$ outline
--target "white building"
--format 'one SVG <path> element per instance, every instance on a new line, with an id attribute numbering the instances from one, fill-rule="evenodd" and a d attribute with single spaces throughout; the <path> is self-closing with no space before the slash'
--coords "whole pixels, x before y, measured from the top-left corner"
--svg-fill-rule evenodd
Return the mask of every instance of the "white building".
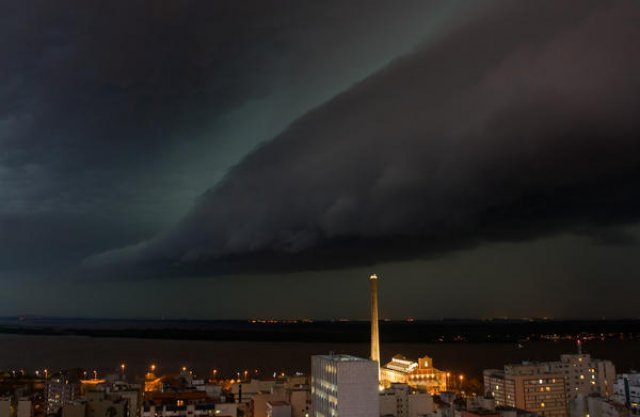
<path id="1" fill-rule="evenodd" d="M 312 399 L 312 411 L 314 417 L 379 417 L 379 396 L 378 363 L 373 361 L 348 355 L 317 355 L 312 357 L 311 393 Z"/>
<path id="2" fill-rule="evenodd" d="M 612 399 L 616 402 L 624 405 L 636 411 L 637 411 L 640 406 L 640 373 L 630 373 L 626 374 L 620 374 L 614 384 Z"/>
<path id="3" fill-rule="evenodd" d="M 285 381 L 281 381 L 271 386 L 270 390 L 257 393 L 252 393 L 250 398 L 251 410 L 251 417 L 268 417 L 268 402 L 274 402 L 283 401 L 289 404 L 291 411 L 291 417 L 308 417 L 309 413 L 310 391 L 305 377 L 290 377 Z M 243 398 L 246 398 L 243 390 Z"/>
<path id="4" fill-rule="evenodd" d="M 380 393 L 380 416 L 407 417 L 419 417 L 428 415 L 433 413 L 433 399 L 431 395 L 426 392 L 417 390 L 408 386 L 407 384 L 391 384 L 391 386 Z"/>

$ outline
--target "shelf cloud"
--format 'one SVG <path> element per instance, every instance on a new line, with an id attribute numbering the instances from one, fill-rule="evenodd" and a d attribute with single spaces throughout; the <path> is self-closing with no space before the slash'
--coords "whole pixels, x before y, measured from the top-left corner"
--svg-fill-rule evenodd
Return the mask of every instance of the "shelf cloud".
<path id="1" fill-rule="evenodd" d="M 491 13 L 472 20 L 454 32 L 399 59 L 296 120 L 287 129 L 249 154 L 227 173 L 226 177 L 200 197 L 188 214 L 166 233 L 133 246 L 111 250 L 85 259 L 82 270 L 109 277 L 156 277 L 294 271 L 368 265 L 382 261 L 427 258 L 495 241 L 527 240 L 560 233 L 611 235 L 601 231 L 637 222 L 640 216 L 640 26 L 640 7 L 634 1 L 620 2 L 546 2 L 503 4 Z M 617 235 L 615 242 L 634 245 L 634 241 Z"/>

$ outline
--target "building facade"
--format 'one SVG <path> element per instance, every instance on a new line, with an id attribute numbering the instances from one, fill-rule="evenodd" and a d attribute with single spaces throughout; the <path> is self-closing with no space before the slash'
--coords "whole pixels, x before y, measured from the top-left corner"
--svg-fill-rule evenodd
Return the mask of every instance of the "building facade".
<path id="1" fill-rule="evenodd" d="M 582 401 L 589 396 L 611 397 L 614 393 L 615 373 L 615 367 L 611 361 L 595 359 L 588 354 L 583 354 L 580 341 L 578 341 L 578 354 L 562 354 L 559 361 L 539 362 L 525 362 L 521 364 L 504 366 L 504 370 L 485 370 L 484 375 L 484 388 L 486 393 L 494 397 L 497 405 L 503 405 L 522 408 L 545 415 L 550 415 L 549 407 L 554 407 L 554 415 L 563 401 L 566 415 L 570 406 L 577 401 Z M 564 393 L 563 397 L 557 393 L 561 386 Z"/>
<path id="2" fill-rule="evenodd" d="M 285 401 L 267 401 L 267 417 L 292 417 L 291 410 L 291 404 Z"/>
<path id="3" fill-rule="evenodd" d="M 312 403 L 312 413 L 314 417 L 379 417 L 379 399 L 378 364 L 374 361 L 347 355 L 317 355 L 312 357 L 311 391 Z"/>
<path id="4" fill-rule="evenodd" d="M 381 368 L 381 384 L 387 388 L 394 383 L 406 384 L 413 388 L 420 389 L 432 394 L 437 394 L 447 390 L 447 377 L 446 372 L 436 369 L 433 365 L 433 359 L 428 356 L 421 357 L 416 361 L 410 360 L 401 355 L 395 355 L 392 360 Z"/>
<path id="5" fill-rule="evenodd" d="M 615 367 L 611 361 L 605 360 L 594 359 L 588 354 L 577 353 L 579 354 L 567 354 L 561 355 L 560 361 L 547 362 L 552 372 L 562 374 L 566 383 L 566 393 L 568 400 L 573 400 L 580 396 L 585 396 L 596 394 L 606 398 L 610 397 L 613 393 L 613 385 L 616 379 L 616 374 Z"/>
<path id="6" fill-rule="evenodd" d="M 626 373 L 618 376 L 614 384 L 612 398 L 616 403 L 624 405 L 635 412 L 640 411 L 640 373 Z"/>
<path id="7" fill-rule="evenodd" d="M 568 404 L 563 374 L 551 372 L 550 367 L 539 364 L 524 364 L 522 365 L 511 365 L 505 366 L 504 370 L 484 370 L 484 390 L 495 399 L 496 406 L 505 406 L 518 408 L 530 411 L 546 417 L 568 417 Z"/>
<path id="8" fill-rule="evenodd" d="M 408 386 L 407 384 L 394 384 L 380 392 L 380 416 L 395 417 L 418 417 L 430 415 L 434 412 L 433 399 L 431 395 L 426 392 L 417 390 Z"/>
<path id="9" fill-rule="evenodd" d="M 72 403 L 81 398 L 81 385 L 78 371 L 64 371 L 55 375 L 46 382 L 45 392 L 46 402 L 46 408 L 47 414 L 51 414 L 56 413 L 65 405 Z"/>

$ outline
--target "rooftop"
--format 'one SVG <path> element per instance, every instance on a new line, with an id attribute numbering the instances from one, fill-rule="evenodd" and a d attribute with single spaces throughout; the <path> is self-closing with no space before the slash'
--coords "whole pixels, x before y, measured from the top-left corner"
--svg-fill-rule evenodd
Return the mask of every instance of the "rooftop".
<path id="1" fill-rule="evenodd" d="M 328 355 L 315 355 L 322 358 L 328 360 L 335 362 L 368 362 L 371 360 L 367 359 L 345 354 L 332 354 Z"/>

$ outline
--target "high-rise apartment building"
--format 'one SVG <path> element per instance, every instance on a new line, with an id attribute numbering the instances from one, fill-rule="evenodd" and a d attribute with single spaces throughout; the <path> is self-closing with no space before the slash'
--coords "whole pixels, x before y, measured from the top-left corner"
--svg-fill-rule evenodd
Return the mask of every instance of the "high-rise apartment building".
<path id="1" fill-rule="evenodd" d="M 317 355 L 312 357 L 311 389 L 312 405 L 313 417 L 379 417 L 378 378 L 378 366 L 377 362 L 348 355 Z"/>
<path id="2" fill-rule="evenodd" d="M 577 354 L 567 354 L 561 355 L 560 361 L 547 362 L 553 372 L 563 374 L 566 384 L 566 393 L 568 400 L 575 400 L 579 395 L 586 396 L 593 394 L 598 394 L 606 398 L 610 397 L 613 393 L 613 387 L 616 377 L 615 367 L 611 361 L 606 360 L 594 359 L 588 354 L 582 354 L 581 352 Z"/>
<path id="3" fill-rule="evenodd" d="M 531 411 L 538 411 L 548 417 L 550 401 L 544 401 L 545 396 L 554 401 L 564 401 L 564 406 L 567 410 L 570 404 L 591 395 L 599 395 L 607 399 L 613 395 L 615 379 L 615 367 L 611 361 L 594 359 L 588 354 L 583 354 L 580 341 L 578 341 L 578 352 L 574 354 L 563 354 L 558 361 L 541 362 L 533 363 L 527 362 L 517 365 L 508 365 L 502 370 L 485 370 L 484 375 L 484 384 L 485 392 L 491 394 L 495 399 L 497 405 L 504 405 L 522 408 Z M 535 390 L 532 385 L 527 392 L 525 380 L 531 379 L 531 384 L 535 385 L 536 377 L 538 377 L 538 385 L 543 385 Z M 561 383 L 564 394 L 563 398 L 552 394 L 556 392 Z"/>
<path id="4" fill-rule="evenodd" d="M 568 404 L 566 394 L 564 375 L 557 373 L 553 373 L 548 365 L 526 363 L 521 365 L 506 365 L 503 370 L 484 370 L 484 383 L 485 391 L 494 397 L 496 405 L 514 407 L 534 412 L 546 417 L 566 417 L 568 413 Z"/>

